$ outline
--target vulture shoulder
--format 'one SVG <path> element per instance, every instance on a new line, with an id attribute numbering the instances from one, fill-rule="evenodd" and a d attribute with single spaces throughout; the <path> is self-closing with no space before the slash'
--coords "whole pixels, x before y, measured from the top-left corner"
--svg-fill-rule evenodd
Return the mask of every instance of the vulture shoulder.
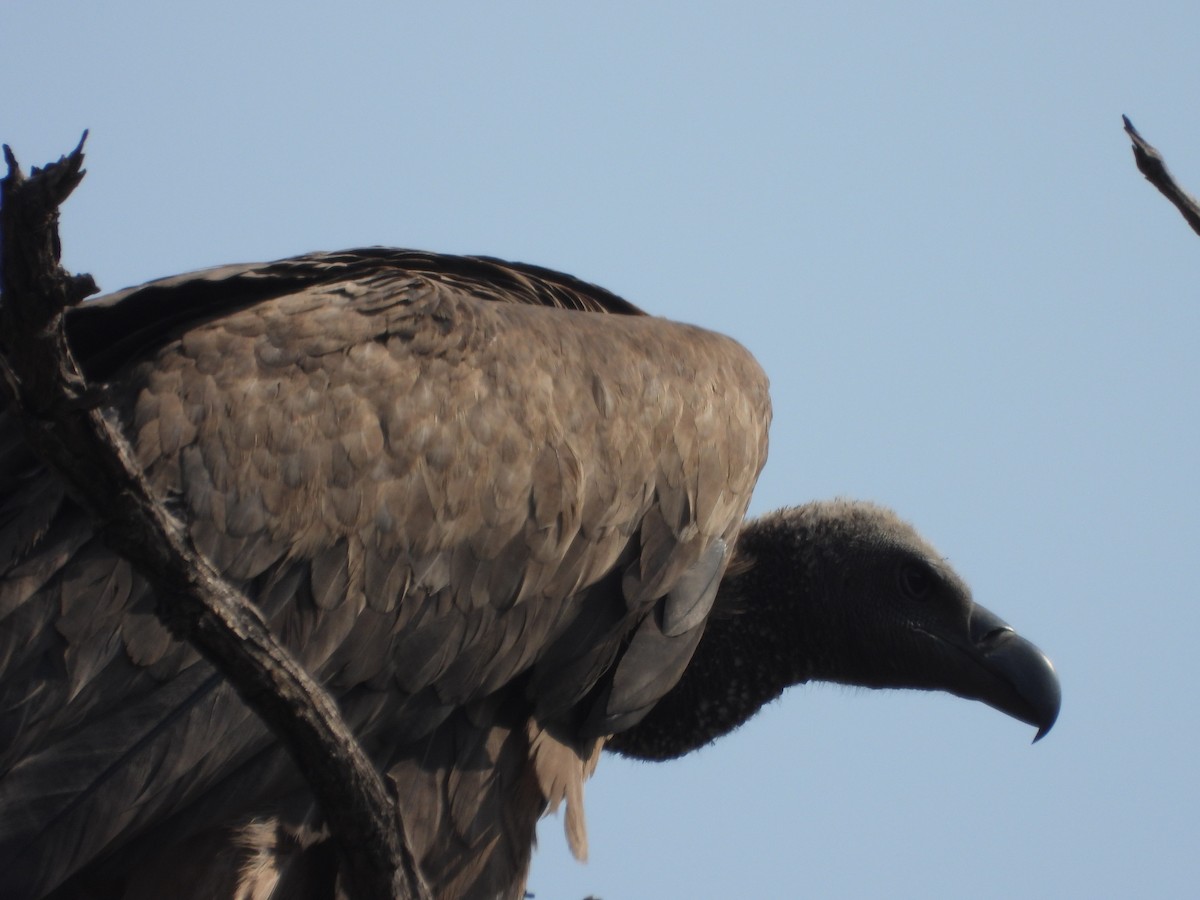
<path id="1" fill-rule="evenodd" d="M 568 800 L 567 826 L 582 853 L 581 785 L 601 738 L 637 722 L 680 677 L 699 638 L 765 456 L 769 408 L 766 379 L 749 354 L 729 338 L 645 315 L 614 295 L 556 272 L 489 260 L 371 249 L 224 268 L 158 281 L 85 305 L 71 314 L 68 332 L 90 376 L 107 384 L 113 411 L 158 492 L 183 519 L 196 546 L 257 603 L 277 634 L 332 691 L 371 754 L 390 771 L 407 814 L 422 817 L 417 852 L 445 896 L 464 896 L 505 879 L 518 897 L 534 822 L 548 804 Z M 0 416 L 0 860 L 7 897 L 38 896 L 71 877 L 114 877 L 133 855 L 151 854 L 206 827 L 224 827 L 289 801 L 304 814 L 303 783 L 268 734 L 209 665 L 172 639 L 153 616 L 157 597 L 126 563 L 111 554 L 58 484 L 26 451 L 14 424 Z"/>

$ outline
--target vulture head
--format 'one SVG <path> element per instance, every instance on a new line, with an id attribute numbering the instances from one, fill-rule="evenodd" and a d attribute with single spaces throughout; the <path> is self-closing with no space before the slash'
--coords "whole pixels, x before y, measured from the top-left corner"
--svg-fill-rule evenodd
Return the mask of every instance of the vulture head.
<path id="1" fill-rule="evenodd" d="M 748 522 L 739 537 L 736 555 L 721 584 L 707 628 L 682 680 L 639 724 L 609 740 L 608 748 L 638 758 L 663 759 L 679 756 L 734 729 L 792 684 L 821 681 L 875 688 L 938 690 L 981 702 L 1037 728 L 1036 742 L 1052 728 L 1060 707 L 1060 687 L 1050 659 L 993 613 L 974 602 L 967 584 L 913 528 L 889 510 L 869 503 L 837 500 L 784 509 Z"/>

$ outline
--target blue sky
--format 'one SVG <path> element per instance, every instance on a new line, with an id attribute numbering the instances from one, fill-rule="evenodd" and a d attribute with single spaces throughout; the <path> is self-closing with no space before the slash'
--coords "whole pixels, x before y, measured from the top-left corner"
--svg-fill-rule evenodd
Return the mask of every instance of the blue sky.
<path id="1" fill-rule="evenodd" d="M 672 765 L 604 761 L 588 792 L 592 862 L 571 861 L 557 819 L 544 822 L 530 885 L 539 898 L 724 898 L 746 896 L 1190 897 L 1200 876 L 1196 824 L 1200 606 L 1196 584 L 1200 240 L 1134 169 L 1119 116 L 1128 114 L 1191 190 L 1200 192 L 1199 7 L 1192 3 L 607 3 L 278 3 L 7 0 L 0 12 L 0 136 L 27 166 L 58 157 L 89 127 L 88 177 L 63 212 L 65 262 L 110 289 L 202 266 L 373 244 L 483 253 L 552 266 L 606 286 L 654 313 L 730 333 L 750 347 L 771 375 L 775 408 L 771 457 L 755 495 L 754 511 L 841 494 L 893 505 L 946 554 L 984 603 L 1049 652 L 1062 674 L 1065 707 L 1055 731 L 1031 748 L 1032 730 L 979 705 L 944 696 L 799 686 L 732 737 Z"/>

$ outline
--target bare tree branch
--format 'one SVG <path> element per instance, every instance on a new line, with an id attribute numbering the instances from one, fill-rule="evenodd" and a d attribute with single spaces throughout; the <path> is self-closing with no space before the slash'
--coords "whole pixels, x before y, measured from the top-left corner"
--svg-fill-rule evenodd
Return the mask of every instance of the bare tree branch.
<path id="1" fill-rule="evenodd" d="M 1200 234 L 1200 203 L 1193 197 L 1178 186 L 1170 174 L 1160 153 L 1141 136 L 1127 116 L 1122 116 L 1125 130 L 1133 142 L 1133 151 L 1137 167 L 1147 179 L 1152 184 L 1177 207 L 1194 231 Z"/>
<path id="2" fill-rule="evenodd" d="M 3 400 L 21 421 L 31 447 L 62 476 L 73 498 L 88 509 L 105 540 L 155 585 L 161 597 L 157 615 L 176 637 L 188 640 L 221 672 L 288 747 L 310 783 L 340 849 L 345 887 L 358 900 L 430 897 L 402 828 L 398 808 L 373 765 L 342 721 L 335 703 L 271 635 L 256 607 L 222 580 L 221 574 L 193 548 L 182 525 L 154 497 L 123 436 L 101 410 L 71 354 L 63 329 L 65 310 L 97 290 L 89 275 L 72 276 L 59 266 L 58 208 L 83 178 L 81 143 L 66 157 L 24 177 L 10 148 L 3 147 L 9 172 L 0 184 L 0 370 Z"/>

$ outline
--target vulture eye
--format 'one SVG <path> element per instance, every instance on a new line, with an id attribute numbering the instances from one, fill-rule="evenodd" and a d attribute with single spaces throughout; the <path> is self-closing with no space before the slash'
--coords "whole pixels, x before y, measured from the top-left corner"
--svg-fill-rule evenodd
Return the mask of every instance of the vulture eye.
<path id="1" fill-rule="evenodd" d="M 913 564 L 906 564 L 900 569 L 899 578 L 901 590 L 909 599 L 924 600 L 929 596 L 933 589 L 933 576 L 925 567 Z"/>

